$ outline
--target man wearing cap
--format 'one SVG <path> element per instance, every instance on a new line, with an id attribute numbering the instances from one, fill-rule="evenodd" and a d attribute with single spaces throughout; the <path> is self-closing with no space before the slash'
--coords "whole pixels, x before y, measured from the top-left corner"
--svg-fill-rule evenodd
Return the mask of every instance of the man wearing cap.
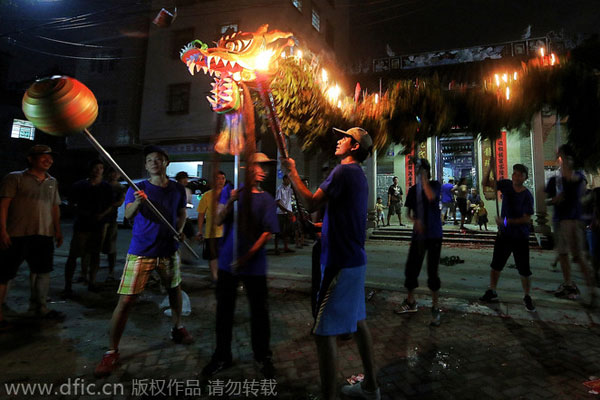
<path id="1" fill-rule="evenodd" d="M 531 273 L 529 258 L 529 227 L 531 223 L 531 215 L 533 215 L 533 197 L 531 193 L 524 185 L 528 177 L 528 168 L 522 164 L 515 164 L 513 167 L 512 180 L 504 179 L 496 182 L 490 179 L 491 168 L 494 164 L 492 159 L 490 165 L 484 173 L 482 183 L 483 187 L 489 187 L 502 193 L 502 199 L 501 216 L 496 218 L 498 233 L 495 240 L 490 276 L 490 285 L 480 300 L 486 302 L 494 302 L 498 301 L 496 289 L 500 274 L 512 252 L 515 264 L 520 276 L 524 294 L 523 302 L 527 310 L 531 312 L 536 310 L 530 294 L 530 279 Z"/>
<path id="2" fill-rule="evenodd" d="M 313 330 L 317 344 L 323 399 L 336 399 L 337 355 L 336 336 L 353 333 L 363 362 L 365 379 L 362 383 L 344 386 L 341 391 L 347 396 L 369 399 L 380 399 L 380 391 L 376 381 L 375 366 L 371 337 L 366 321 L 365 296 L 364 292 L 366 263 L 365 244 L 368 196 L 368 186 L 366 177 L 360 165 L 369 155 L 372 149 L 372 139 L 364 129 L 356 127 L 345 131 L 334 128 L 335 132 L 341 136 L 337 143 L 335 154 L 341 161 L 340 165 L 336 166 L 314 194 L 302 183 L 293 159 L 281 159 L 282 166 L 289 171 L 288 175 L 296 192 L 309 211 L 314 211 L 326 203 L 326 209 L 322 227 L 321 283 L 318 295 L 317 313 Z"/>
<path id="3" fill-rule="evenodd" d="M 218 278 L 216 286 L 217 309 L 216 314 L 216 348 L 210 362 L 202 369 L 203 377 L 209 377 L 232 365 L 232 353 L 231 348 L 233 324 L 238 284 L 242 281 L 246 291 L 250 308 L 251 339 L 255 362 L 266 379 L 274 379 L 275 371 L 272 361 L 272 352 L 270 348 L 270 322 L 268 308 L 266 244 L 273 234 L 279 232 L 275 201 L 271 195 L 259 187 L 267 175 L 266 164 L 275 162 L 262 153 L 254 153 L 247 163 L 249 187 L 243 187 L 239 191 L 233 190 L 225 205 L 218 212 L 216 220 L 217 225 L 224 225 L 223 241 L 218 256 Z M 238 224 L 234 227 L 233 212 L 233 203 L 239 199 L 239 213 Z M 234 229 L 237 230 L 237 248 L 234 248 Z"/>
<path id="4" fill-rule="evenodd" d="M 50 273 L 53 269 L 54 241 L 59 248 L 63 241 L 60 224 L 58 181 L 47 173 L 53 163 L 53 153 L 50 147 L 43 145 L 35 145 L 29 150 L 27 158 L 28 168 L 22 171 L 12 172 L 4 177 L 0 185 L 0 304 L 3 304 L 6 297 L 8 282 L 16 276 L 18 267 L 25 259 L 30 267 L 30 279 L 31 289 L 30 308 L 37 314 L 45 318 L 62 319 L 65 315 L 47 307 L 47 296 L 49 288 Z M 4 319 L 0 306 L 0 330 L 9 328 L 10 324 Z"/>
<path id="5" fill-rule="evenodd" d="M 186 194 L 183 186 L 169 179 L 166 174 L 166 169 L 169 163 L 168 156 L 162 149 L 156 146 L 147 146 L 144 150 L 145 166 L 150 178 L 137 184 L 140 190 L 136 192 L 130 187 L 126 193 L 125 204 L 125 217 L 133 221 L 132 238 L 118 292 L 120 296 L 110 323 L 109 350 L 105 353 L 101 362 L 96 368 L 94 375 L 99 378 L 109 375 L 114 369 L 119 358 L 118 348 L 131 308 L 137 297 L 144 289 L 149 277 L 153 270 L 157 271 L 168 293 L 172 315 L 173 327 L 171 331 L 171 338 L 175 343 L 188 344 L 193 343 L 193 338 L 181 324 L 181 314 L 182 306 L 180 261 L 178 253 L 178 243 L 171 230 L 152 213 L 145 201 L 150 200 L 168 221 L 180 231 L 186 219 Z"/>

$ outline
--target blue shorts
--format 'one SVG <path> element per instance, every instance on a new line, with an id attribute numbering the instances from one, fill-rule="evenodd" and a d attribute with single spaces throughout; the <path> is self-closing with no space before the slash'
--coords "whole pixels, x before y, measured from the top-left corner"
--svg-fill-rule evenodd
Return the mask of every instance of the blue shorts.
<path id="1" fill-rule="evenodd" d="M 317 314 L 312 332 L 316 335 L 325 336 L 332 336 L 356 332 L 358 321 L 366 319 L 365 295 L 364 291 L 365 281 L 366 265 L 357 267 L 345 268 L 332 272 L 321 265 L 321 284 L 318 296 Z"/>

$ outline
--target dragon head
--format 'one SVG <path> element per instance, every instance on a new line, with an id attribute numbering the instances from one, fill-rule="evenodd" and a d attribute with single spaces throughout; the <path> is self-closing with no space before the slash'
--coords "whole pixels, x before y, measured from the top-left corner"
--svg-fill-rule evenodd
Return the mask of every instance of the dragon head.
<path id="1" fill-rule="evenodd" d="M 180 52 L 180 59 L 188 66 L 189 72 L 193 75 L 201 70 L 214 78 L 213 88 L 211 92 L 213 96 L 206 96 L 214 112 L 223 113 L 237 110 L 241 103 L 238 82 L 251 83 L 255 81 L 257 71 L 263 71 L 269 74 L 270 59 L 277 59 L 285 48 L 294 44 L 291 32 L 269 31 L 266 23 L 253 33 L 239 31 L 227 36 L 221 37 L 214 48 L 210 48 L 199 40 L 195 40 L 186 45 Z M 288 39 L 284 41 L 279 39 Z"/>

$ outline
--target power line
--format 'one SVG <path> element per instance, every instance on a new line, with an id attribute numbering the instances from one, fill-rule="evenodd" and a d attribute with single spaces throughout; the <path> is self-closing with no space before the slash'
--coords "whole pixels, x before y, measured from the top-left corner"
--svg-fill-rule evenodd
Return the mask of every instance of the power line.
<path id="1" fill-rule="evenodd" d="M 89 57 L 77 56 L 55 53 L 48 52 L 41 50 L 36 49 L 20 44 L 15 38 L 8 37 L 11 44 L 29 51 L 55 57 L 73 59 L 83 60 L 102 61 L 121 60 L 126 59 L 133 59 L 140 58 L 136 56 L 122 57 L 113 57 L 107 56 Z"/>

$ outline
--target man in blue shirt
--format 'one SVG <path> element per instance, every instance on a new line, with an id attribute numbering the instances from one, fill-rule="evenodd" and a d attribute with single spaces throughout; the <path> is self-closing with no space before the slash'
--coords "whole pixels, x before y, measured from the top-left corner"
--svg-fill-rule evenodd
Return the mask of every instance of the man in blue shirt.
<path id="1" fill-rule="evenodd" d="M 500 275 L 511 253 L 513 254 L 515 265 L 520 275 L 524 294 L 523 300 L 527 310 L 531 312 L 536 310 L 530 295 L 530 281 L 531 271 L 529 261 L 529 228 L 533 212 L 533 197 L 530 191 L 523 185 L 528 177 L 528 168 L 522 164 L 515 164 L 513 167 L 512 180 L 505 179 L 495 182 L 490 179 L 491 167 L 495 164 L 491 161 L 490 165 L 484 173 L 482 183 L 483 187 L 490 187 L 502 193 L 502 201 L 501 216 L 496 219 L 498 227 L 498 234 L 495 240 L 491 270 L 489 288 L 479 300 L 486 302 L 493 302 L 498 300 L 496 289 Z"/>
<path id="2" fill-rule="evenodd" d="M 440 183 L 431 179 L 430 166 L 426 159 L 421 159 L 418 164 L 417 179 L 421 180 L 419 184 L 414 185 L 409 189 L 406 201 L 407 215 L 413 222 L 413 233 L 405 270 L 405 281 L 404 285 L 408 291 L 407 297 L 402 304 L 400 309 L 395 312 L 399 314 L 417 312 L 417 306 L 414 297 L 414 291 L 418 286 L 418 278 L 426 252 L 427 255 L 428 286 L 432 294 L 432 326 L 440 326 L 440 311 L 438 305 L 438 293 L 441 285 L 438 272 L 442 241 L 442 229 L 439 206 L 440 194 Z"/>
<path id="3" fill-rule="evenodd" d="M 341 159 L 341 164 L 336 166 L 314 194 L 302 183 L 293 159 L 281 159 L 282 166 L 289 171 L 289 176 L 296 192 L 310 213 L 326 204 L 326 209 L 322 227 L 321 283 L 318 295 L 317 314 L 313 328 L 319 361 L 323 399 L 336 399 L 337 355 L 336 336 L 355 332 L 355 337 L 363 363 L 365 378 L 364 382 L 343 387 L 341 392 L 347 396 L 374 399 L 380 399 L 380 390 L 376 382 L 375 367 L 371 337 L 366 321 L 364 286 L 365 282 L 366 260 L 365 244 L 368 194 L 368 186 L 366 177 L 360 165 L 371 153 L 373 144 L 371 138 L 364 129 L 356 127 L 346 131 L 333 129 L 342 137 L 338 140 L 335 155 Z"/>
<path id="4" fill-rule="evenodd" d="M 171 331 L 171 338 L 175 343 L 188 344 L 193 343 L 193 338 L 181 324 L 182 297 L 180 285 L 181 281 L 180 260 L 177 252 L 179 244 L 172 232 L 163 222 L 159 220 L 145 203 L 149 199 L 168 221 L 181 232 L 186 219 L 186 206 L 187 202 L 185 188 L 167 177 L 166 170 L 169 163 L 168 156 L 163 150 L 156 146 L 147 146 L 144 150 L 146 170 L 150 178 L 137 184 L 140 190 L 135 193 L 132 187 L 128 189 L 125 200 L 125 217 L 134 221 L 131 243 L 126 258 L 126 262 L 118 291 L 120 297 L 110 322 L 109 350 L 105 353 L 101 362 L 96 368 L 94 375 L 98 377 L 108 376 L 114 369 L 119 357 L 118 347 L 132 306 L 137 298 L 143 291 L 153 269 L 157 271 L 163 284 L 167 290 L 172 314 L 173 327 Z"/>
<path id="5" fill-rule="evenodd" d="M 270 348 L 270 323 L 268 309 L 266 244 L 272 235 L 279 232 L 276 210 L 276 202 L 271 195 L 259 187 L 267 175 L 266 164 L 274 162 L 263 153 L 255 153 L 248 162 L 249 186 L 233 191 L 217 216 L 216 225 L 224 225 L 224 232 L 218 256 L 218 276 L 216 290 L 217 305 L 216 318 L 216 348 L 211 360 L 202 370 L 202 376 L 209 377 L 232 365 L 232 352 L 231 348 L 233 324 L 238 285 L 240 280 L 243 282 L 250 306 L 251 338 L 255 361 L 259 364 L 260 369 L 266 379 L 274 379 L 275 370 L 272 361 L 272 352 Z M 237 248 L 234 252 L 234 234 L 233 203 L 239 199 L 239 222 L 237 226 Z M 237 251 L 237 260 L 233 257 Z"/>
<path id="6" fill-rule="evenodd" d="M 453 216 L 455 225 L 457 224 L 456 217 L 456 212 L 455 208 L 454 195 L 455 187 L 453 178 L 450 178 L 448 182 L 442 185 L 441 189 L 441 193 L 442 211 L 441 209 L 442 217 L 442 221 L 444 224 L 448 216 L 448 211 L 452 217 Z"/>

